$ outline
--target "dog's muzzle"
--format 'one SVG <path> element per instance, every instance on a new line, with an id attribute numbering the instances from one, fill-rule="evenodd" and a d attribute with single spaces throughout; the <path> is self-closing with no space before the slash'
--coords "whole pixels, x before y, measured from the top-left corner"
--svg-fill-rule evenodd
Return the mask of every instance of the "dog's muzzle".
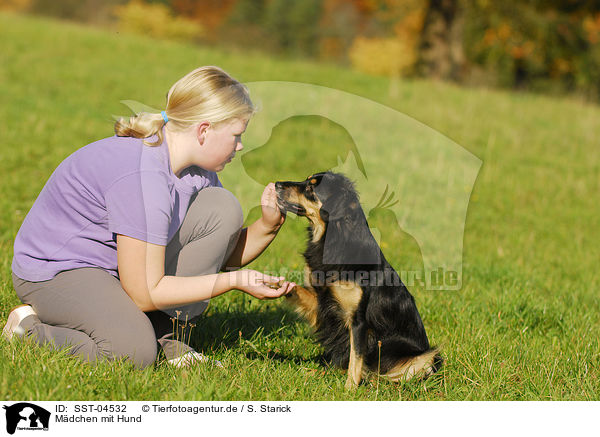
<path id="1" fill-rule="evenodd" d="M 275 184 L 277 199 L 277 204 L 280 210 L 285 213 L 290 212 L 300 216 L 306 215 L 306 209 L 300 205 L 296 203 L 290 202 L 286 199 L 287 191 L 292 188 L 284 182 L 276 182 Z"/>

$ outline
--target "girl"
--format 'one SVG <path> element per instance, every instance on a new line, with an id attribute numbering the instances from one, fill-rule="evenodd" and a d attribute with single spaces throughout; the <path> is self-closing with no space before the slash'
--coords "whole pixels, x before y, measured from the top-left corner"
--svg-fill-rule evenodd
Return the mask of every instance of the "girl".
<path id="1" fill-rule="evenodd" d="M 237 270 L 261 254 L 275 237 L 285 218 L 278 209 L 273 183 L 266 187 L 261 198 L 262 217 L 249 227 L 242 229 L 243 215 L 238 200 L 220 184 L 217 174 L 243 149 L 241 138 L 255 109 L 244 86 L 217 67 L 202 67 L 191 72 L 174 84 L 168 92 L 166 109 L 159 114 L 141 113 L 127 120 L 120 119 L 115 125 L 116 135 L 87 145 L 66 158 L 52 174 L 24 221 L 15 239 L 12 267 L 14 288 L 23 305 L 11 310 L 3 334 L 7 337 L 30 335 L 40 344 L 49 344 L 56 348 L 68 347 L 70 353 L 90 362 L 102 359 L 129 359 L 140 369 L 155 362 L 159 344 L 169 363 L 178 366 L 204 361 L 205 357 L 177 339 L 173 329 L 173 317 L 188 322 L 204 310 L 209 299 L 233 289 L 239 289 L 259 299 L 275 298 L 288 294 L 296 284 L 251 270 Z"/>

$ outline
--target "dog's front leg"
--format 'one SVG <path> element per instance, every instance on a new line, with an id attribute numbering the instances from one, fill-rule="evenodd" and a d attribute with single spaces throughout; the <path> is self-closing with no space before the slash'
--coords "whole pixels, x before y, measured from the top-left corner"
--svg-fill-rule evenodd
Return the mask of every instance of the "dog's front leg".
<path id="1" fill-rule="evenodd" d="M 299 286 L 296 286 L 294 290 L 288 295 L 286 295 L 287 301 L 293 305 L 298 313 L 306 319 L 312 327 L 316 327 L 318 304 L 317 293 L 312 289 Z"/>
<path id="2" fill-rule="evenodd" d="M 355 346 L 354 335 L 354 331 L 351 326 L 349 330 L 350 338 L 350 356 L 349 363 L 347 380 L 345 386 L 346 389 L 353 389 L 357 387 L 361 380 L 362 373 L 363 369 L 364 359 L 358 352 Z"/>

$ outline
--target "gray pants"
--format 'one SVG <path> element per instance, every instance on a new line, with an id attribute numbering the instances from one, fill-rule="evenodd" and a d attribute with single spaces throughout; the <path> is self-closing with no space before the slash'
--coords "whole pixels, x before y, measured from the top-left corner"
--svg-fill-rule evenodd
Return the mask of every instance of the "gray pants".
<path id="1" fill-rule="evenodd" d="M 48 344 L 56 348 L 68 347 L 70 353 L 90 362 L 102 359 L 129 359 L 138 367 L 145 367 L 155 362 L 157 355 L 157 343 L 161 346 L 167 359 L 176 358 L 192 349 L 183 342 L 182 325 L 191 321 L 206 309 L 208 301 L 199 302 L 176 310 L 143 313 L 125 292 L 117 278 L 100 268 L 82 268 L 61 272 L 50 280 L 38 282 L 28 282 L 12 274 L 15 291 L 22 302 L 31 305 L 41 320 L 27 331 L 40 344 Z M 228 190 L 212 187 L 201 190 L 191 204 L 179 230 L 166 247 L 165 264 L 165 275 L 195 276 L 218 273 L 237 243 L 243 222 L 242 210 L 238 201 Z M 174 333 L 174 319 L 178 319 L 179 329 Z"/>

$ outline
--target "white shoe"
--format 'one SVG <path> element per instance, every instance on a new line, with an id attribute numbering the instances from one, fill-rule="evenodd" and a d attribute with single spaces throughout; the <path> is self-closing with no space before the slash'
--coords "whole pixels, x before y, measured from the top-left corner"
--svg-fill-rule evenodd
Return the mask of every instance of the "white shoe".
<path id="1" fill-rule="evenodd" d="M 211 359 L 200 353 L 195 351 L 190 351 L 181 356 L 167 361 L 171 365 L 177 368 L 190 367 L 197 364 L 213 364 L 217 367 L 224 367 L 221 362 Z"/>
<path id="2" fill-rule="evenodd" d="M 20 336 L 24 336 L 26 333 L 26 329 L 22 325 L 23 321 L 27 318 L 34 316 L 37 320 L 37 315 L 33 309 L 30 305 L 23 304 L 13 308 L 9 314 L 6 324 L 2 332 L 3 337 L 8 340 L 12 339 L 14 335 Z"/>

